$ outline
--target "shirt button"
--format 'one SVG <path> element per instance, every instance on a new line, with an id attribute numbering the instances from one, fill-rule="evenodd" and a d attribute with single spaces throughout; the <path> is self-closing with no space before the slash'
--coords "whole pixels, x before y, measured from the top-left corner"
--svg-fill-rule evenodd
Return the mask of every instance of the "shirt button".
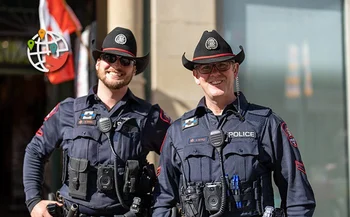
<path id="1" fill-rule="evenodd" d="M 239 152 L 242 153 L 243 151 L 243 149 L 239 149 Z"/>
<path id="2" fill-rule="evenodd" d="M 83 132 L 83 135 L 86 135 L 86 132 Z"/>

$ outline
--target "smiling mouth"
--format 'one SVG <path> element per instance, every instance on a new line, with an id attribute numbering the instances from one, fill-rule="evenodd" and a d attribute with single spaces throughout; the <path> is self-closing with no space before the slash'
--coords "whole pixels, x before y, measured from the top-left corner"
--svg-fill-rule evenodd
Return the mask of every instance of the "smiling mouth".
<path id="1" fill-rule="evenodd" d="M 217 81 L 213 81 L 209 83 L 212 85 L 218 85 L 222 83 L 223 81 L 224 80 L 221 80 Z"/>
<path id="2" fill-rule="evenodd" d="M 106 71 L 106 73 L 112 75 L 112 76 L 116 76 L 120 77 L 123 76 L 123 73 L 114 71 Z"/>

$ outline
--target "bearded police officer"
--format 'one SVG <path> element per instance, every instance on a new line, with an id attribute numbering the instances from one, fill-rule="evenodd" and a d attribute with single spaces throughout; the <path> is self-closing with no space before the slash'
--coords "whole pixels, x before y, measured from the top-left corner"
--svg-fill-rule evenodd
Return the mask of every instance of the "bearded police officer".
<path id="1" fill-rule="evenodd" d="M 158 177 L 159 182 L 154 193 L 156 199 L 154 208 L 153 217 L 161 217 L 174 215 L 172 207 L 180 204 L 178 209 L 183 216 L 228 216 L 232 217 L 245 216 L 284 216 L 312 216 L 315 208 L 315 201 L 313 191 L 308 181 L 305 168 L 299 152 L 297 144 L 286 123 L 269 108 L 248 102 L 243 94 L 237 90 L 238 70 L 245 57 L 243 49 L 235 56 L 228 43 L 215 31 L 205 31 L 196 47 L 192 62 L 183 55 L 182 61 L 185 68 L 192 71 L 196 84 L 203 88 L 204 96 L 195 109 L 186 113 L 179 119 L 175 121 L 169 129 L 162 147 Z M 282 200 L 280 208 L 275 208 L 272 183 L 272 172 Z"/>
<path id="2" fill-rule="evenodd" d="M 170 120 L 158 105 L 152 105 L 132 94 L 128 86 L 134 75 L 141 73 L 147 67 L 149 60 L 149 55 L 142 57 L 136 57 L 137 49 L 136 41 L 132 32 L 128 29 L 117 27 L 105 37 L 101 50 L 94 49 L 92 53 L 95 60 L 98 80 L 98 84 L 89 91 L 88 95 L 74 99 L 69 98 L 59 103 L 47 116 L 43 124 L 26 148 L 24 163 L 24 176 L 23 180 L 27 205 L 32 217 L 48 217 L 55 214 L 48 207 L 53 201 L 44 200 L 41 196 L 41 185 L 43 181 L 43 173 L 44 163 L 56 147 L 63 148 L 63 169 L 62 184 L 59 197 L 62 203 L 56 203 L 67 212 L 70 207 L 77 209 L 75 216 L 122 216 L 126 213 L 142 216 L 147 216 L 147 206 L 151 206 L 149 196 L 156 178 L 153 166 L 147 163 L 146 156 L 150 151 L 159 152 L 165 134 L 170 124 Z"/>

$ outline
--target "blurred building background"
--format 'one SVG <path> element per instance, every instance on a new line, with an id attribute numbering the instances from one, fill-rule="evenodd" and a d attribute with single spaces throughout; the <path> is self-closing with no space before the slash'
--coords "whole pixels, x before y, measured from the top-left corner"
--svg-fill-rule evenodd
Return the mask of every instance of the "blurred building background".
<path id="1" fill-rule="evenodd" d="M 231 45 L 235 53 L 239 51 L 238 45 L 245 47 L 246 59 L 240 68 L 240 86 L 249 101 L 271 107 L 287 122 L 289 128 L 297 139 L 309 179 L 313 187 L 317 201 L 316 217 L 340 217 L 349 216 L 349 118 L 350 110 L 349 106 L 350 80 L 348 76 L 350 59 L 349 30 L 349 18 L 350 0 L 322 0 L 314 1 L 296 0 L 292 1 L 284 0 L 190 0 L 66 0 L 80 20 L 87 40 L 96 39 L 100 46 L 104 36 L 116 26 L 123 26 L 131 29 L 137 37 L 139 56 L 151 51 L 151 63 L 149 68 L 133 80 L 131 87 L 135 94 L 154 103 L 158 103 L 174 119 L 196 106 L 202 94 L 201 89 L 193 82 L 192 73 L 182 66 L 181 55 L 185 52 L 190 60 L 203 31 L 217 29 Z M 0 112 L 1 116 L 0 127 L 0 167 L 2 182 L 0 189 L 0 202 L 1 216 L 29 216 L 25 207 L 22 180 L 22 166 L 25 147 L 42 123 L 44 116 L 60 101 L 67 97 L 84 94 L 96 81 L 93 63 L 90 58 L 86 56 L 88 74 L 79 81 L 75 80 L 56 85 L 50 84 L 42 73 L 35 70 L 30 64 L 26 56 L 27 41 L 35 35 L 40 27 L 38 17 L 39 0 L 0 0 Z M 60 184 L 59 150 L 52 155 L 48 165 L 44 186 L 47 192 L 56 190 Z M 71 35 L 72 47 L 78 69 L 85 51 L 78 46 L 77 34 Z M 156 163 L 158 156 L 150 156 Z M 276 203 L 280 199 L 276 191 Z"/>

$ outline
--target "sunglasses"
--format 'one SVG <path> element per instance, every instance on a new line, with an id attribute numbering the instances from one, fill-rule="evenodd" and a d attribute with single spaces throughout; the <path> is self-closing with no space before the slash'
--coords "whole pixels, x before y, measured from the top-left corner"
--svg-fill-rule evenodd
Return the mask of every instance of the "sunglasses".
<path id="1" fill-rule="evenodd" d="M 131 64 L 135 64 L 135 60 L 120 56 L 112 54 L 105 53 L 100 56 L 102 60 L 103 60 L 109 63 L 113 63 L 117 61 L 119 59 L 120 64 L 123 66 L 130 66 Z"/>
<path id="2" fill-rule="evenodd" d="M 210 74 L 212 71 L 214 67 L 220 72 L 228 70 L 233 62 L 234 61 L 226 61 L 224 62 L 220 62 L 212 64 L 199 65 L 195 66 L 195 70 L 196 69 L 202 74 Z"/>

